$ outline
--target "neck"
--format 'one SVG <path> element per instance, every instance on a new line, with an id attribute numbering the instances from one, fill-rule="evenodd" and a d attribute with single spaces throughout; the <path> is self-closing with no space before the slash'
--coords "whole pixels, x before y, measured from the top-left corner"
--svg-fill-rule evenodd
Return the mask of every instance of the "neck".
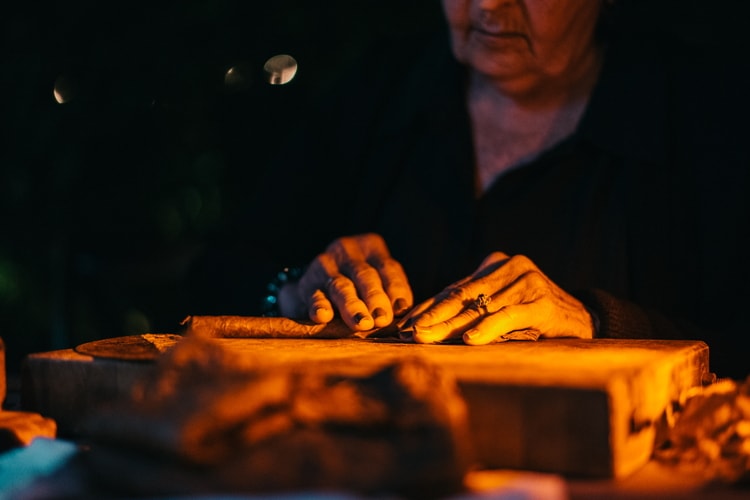
<path id="1" fill-rule="evenodd" d="M 480 77 L 472 79 L 468 96 L 473 116 L 483 117 L 487 122 L 484 126 L 489 126 L 497 132 L 502 131 L 514 134 L 536 133 L 547 129 L 555 124 L 563 126 L 576 125 L 588 102 L 589 94 L 559 95 L 557 99 L 552 100 L 549 96 L 542 101 L 517 100 L 498 92 L 496 88 Z"/>
<path id="2" fill-rule="evenodd" d="M 556 73 L 544 74 L 537 73 L 505 79 L 492 77 L 475 71 L 471 74 L 470 92 L 476 92 L 496 101 L 496 105 L 509 109 L 514 109 L 532 114 L 558 110 L 587 100 L 598 79 L 602 61 L 602 49 L 596 48 L 574 63 L 567 65 L 565 70 L 560 70 Z"/>
<path id="3" fill-rule="evenodd" d="M 509 93 L 505 87 L 501 88 L 492 80 L 481 74 L 472 73 L 467 97 L 473 126 L 477 160 L 478 188 L 480 193 L 487 189 L 499 175 L 510 169 L 528 162 L 541 153 L 573 134 L 588 103 L 589 97 L 598 77 L 598 64 L 586 77 L 567 84 L 550 85 L 522 93 Z"/>

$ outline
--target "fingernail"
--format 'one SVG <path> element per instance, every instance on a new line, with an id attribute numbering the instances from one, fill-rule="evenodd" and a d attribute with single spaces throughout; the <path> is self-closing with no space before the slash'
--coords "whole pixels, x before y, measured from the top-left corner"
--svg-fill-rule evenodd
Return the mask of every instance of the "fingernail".
<path id="1" fill-rule="evenodd" d="M 374 328 L 375 324 L 373 318 L 369 314 L 361 313 L 356 313 L 353 318 L 355 324 L 355 328 L 360 331 L 368 331 Z"/>
<path id="2" fill-rule="evenodd" d="M 429 327 L 420 327 L 415 325 L 412 329 L 414 338 L 419 342 L 424 343 L 428 343 L 432 341 L 430 337 L 432 333 L 432 329 Z"/>
<path id="3" fill-rule="evenodd" d="M 463 335 L 465 339 L 470 340 L 478 336 L 480 332 L 479 331 L 478 329 L 471 329 L 466 331 Z"/>
<path id="4" fill-rule="evenodd" d="M 401 328 L 403 329 L 399 329 L 398 335 L 399 339 L 403 340 L 412 341 L 413 339 L 414 333 L 413 329 L 405 329 Z"/>
<path id="5" fill-rule="evenodd" d="M 406 300 L 402 298 L 398 298 L 394 303 L 393 307 L 394 309 L 394 314 L 398 316 L 406 312 L 407 308 L 408 308 Z"/>
<path id="6" fill-rule="evenodd" d="M 317 307 L 314 312 L 314 317 L 321 321 L 326 322 L 330 321 L 333 317 L 333 312 L 331 309 L 323 307 Z"/>
<path id="7" fill-rule="evenodd" d="M 386 315 L 386 311 L 382 308 L 378 307 L 373 310 L 372 313 L 373 318 L 376 319 L 382 317 Z"/>

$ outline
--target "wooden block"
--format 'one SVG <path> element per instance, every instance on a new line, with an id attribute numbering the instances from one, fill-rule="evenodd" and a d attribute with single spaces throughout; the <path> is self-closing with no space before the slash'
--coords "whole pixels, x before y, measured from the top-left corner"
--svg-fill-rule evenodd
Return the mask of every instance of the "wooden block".
<path id="1" fill-rule="evenodd" d="M 367 374 L 391 361 L 417 355 L 444 368 L 455 376 L 467 403 L 473 443 L 479 463 L 486 468 L 513 468 L 588 477 L 625 477 L 649 460 L 656 437 L 656 424 L 667 409 L 686 389 L 699 385 L 708 374 L 708 347 L 704 342 L 600 339 L 591 340 L 563 339 L 505 343 L 482 346 L 409 344 L 381 339 L 217 339 L 231 349 L 241 353 L 249 368 L 263 370 L 292 366 L 355 375 Z M 135 377 L 154 366 L 148 363 L 97 359 L 66 350 L 28 356 L 21 401 L 30 409 L 57 419 L 59 432 L 74 431 L 76 422 L 108 400 L 127 392 Z"/>
<path id="2" fill-rule="evenodd" d="M 80 354 L 71 349 L 59 350 L 28 355 L 24 361 L 22 369 L 21 394 L 21 408 L 28 411 L 37 411 L 41 414 L 55 419 L 59 437 L 73 437 L 76 433 L 76 427 L 81 420 L 104 405 L 128 394 L 130 389 L 138 378 L 154 368 L 154 364 L 150 362 L 131 362 L 96 358 Z"/>

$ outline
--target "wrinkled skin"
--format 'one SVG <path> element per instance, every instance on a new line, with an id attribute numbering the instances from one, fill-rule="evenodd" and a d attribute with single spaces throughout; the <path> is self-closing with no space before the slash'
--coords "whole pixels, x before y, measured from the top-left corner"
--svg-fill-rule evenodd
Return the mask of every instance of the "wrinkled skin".
<path id="1" fill-rule="evenodd" d="M 473 274 L 451 285 L 438 295 L 413 308 L 413 296 L 402 266 L 392 258 L 383 239 L 374 233 L 339 238 L 313 260 L 299 283 L 288 285 L 280 292 L 279 302 L 282 314 L 291 317 L 307 317 L 316 322 L 329 322 L 337 311 L 352 330 L 363 331 L 388 325 L 397 318 L 405 336 L 423 344 L 458 339 L 473 345 L 490 343 L 511 332 L 530 331 L 542 337 L 567 337 L 590 338 L 595 334 L 592 318 L 582 303 L 554 283 L 526 256 L 510 256 L 498 251 L 489 255 Z M 489 115 L 510 117 L 514 124 L 536 127 L 539 122 L 536 118 L 565 107 L 590 91 L 597 77 L 601 61 L 601 49 L 596 45 L 594 34 L 601 7 L 600 0 L 442 0 L 456 58 L 467 66 L 472 74 L 474 96 L 491 94 Z M 474 307 L 474 301 L 481 294 L 491 299 L 485 307 Z"/>
<path id="2" fill-rule="evenodd" d="M 292 317 L 307 317 L 320 324 L 330 321 L 334 315 L 334 309 L 340 312 L 342 318 L 353 330 L 365 331 L 391 324 L 396 316 L 404 313 L 413 306 L 413 295 L 404 271 L 400 263 L 393 259 L 382 237 L 374 233 L 338 238 L 311 262 L 298 283 L 285 286 L 278 295 L 281 315 Z"/>
<path id="3" fill-rule="evenodd" d="M 525 256 L 518 255 L 511 257 L 501 252 L 492 252 L 472 275 L 453 284 L 434 297 L 416 306 L 400 323 L 402 335 L 419 343 L 436 343 L 459 338 L 468 345 L 480 345 L 492 343 L 502 336 L 518 331 L 530 331 L 547 338 L 564 337 L 592 338 L 594 333 L 592 319 L 583 305 L 576 299 L 561 289 L 539 270 L 535 264 Z M 476 301 L 482 295 L 488 299 L 485 306 L 479 308 Z"/>
<path id="4" fill-rule="evenodd" d="M 360 331 L 386 326 L 403 313 L 410 311 L 398 321 L 404 336 L 419 343 L 436 343 L 461 338 L 466 344 L 477 345 L 492 343 L 504 334 L 528 329 L 546 338 L 563 337 L 593 338 L 594 330 L 590 314 L 579 301 L 561 289 L 540 271 L 534 263 L 524 256 L 509 256 L 501 252 L 491 253 L 473 274 L 451 285 L 434 297 L 412 308 L 413 296 L 402 266 L 392 258 L 382 238 L 377 233 L 338 238 L 313 261 L 299 283 L 286 286 L 281 297 L 282 314 L 294 317 L 307 317 L 317 322 L 331 321 L 335 309 L 353 330 Z M 481 294 L 491 298 L 485 309 L 474 307 L 475 299 Z"/>
<path id="5" fill-rule="evenodd" d="M 443 0 L 443 8 L 449 27 L 455 58 L 468 66 L 478 75 L 490 81 L 500 93 L 513 99 L 545 103 L 546 96 L 553 97 L 562 89 L 586 82 L 588 76 L 600 63 L 600 50 L 595 41 L 594 35 L 601 9 L 600 0 Z"/>

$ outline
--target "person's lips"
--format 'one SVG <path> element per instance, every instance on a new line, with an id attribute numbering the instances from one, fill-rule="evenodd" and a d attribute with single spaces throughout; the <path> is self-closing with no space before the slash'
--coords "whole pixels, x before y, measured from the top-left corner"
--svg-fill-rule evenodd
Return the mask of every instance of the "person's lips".
<path id="1" fill-rule="evenodd" d="M 512 38 L 517 37 L 526 38 L 525 34 L 521 32 L 504 30 L 500 29 L 490 29 L 483 27 L 474 27 L 473 31 L 479 34 L 486 36 L 502 38 Z"/>
<path id="2" fill-rule="evenodd" d="M 527 35 L 521 32 L 496 30 L 490 30 L 479 28 L 473 29 L 473 37 L 482 43 L 494 46 L 510 45 L 515 46 L 522 44 L 528 46 L 530 45 L 530 41 Z"/>

